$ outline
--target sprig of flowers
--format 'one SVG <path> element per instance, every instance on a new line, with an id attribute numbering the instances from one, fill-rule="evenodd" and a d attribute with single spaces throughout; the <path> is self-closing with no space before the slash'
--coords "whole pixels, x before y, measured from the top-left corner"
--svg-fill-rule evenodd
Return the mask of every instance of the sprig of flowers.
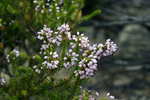
<path id="1" fill-rule="evenodd" d="M 91 90 L 88 90 L 87 92 L 84 90 L 83 90 L 81 95 L 78 95 L 78 100 L 84 100 L 84 98 L 88 99 L 89 100 L 96 100 L 96 98 L 94 98 L 91 94 Z M 115 99 L 115 96 L 110 95 L 110 93 L 107 93 L 105 97 L 100 97 L 100 94 L 97 92 L 95 92 L 96 96 L 99 97 L 99 100 L 104 100 L 111 99 Z M 82 86 L 79 86 L 80 89 L 83 89 Z"/>
<path id="2" fill-rule="evenodd" d="M 60 7 L 59 6 L 61 2 L 61 0 L 59 4 L 56 3 L 55 0 L 47 0 L 46 2 L 43 0 L 34 0 L 33 3 L 37 5 L 36 6 L 35 11 L 40 11 L 42 14 L 45 13 L 46 10 L 44 9 L 47 8 L 49 13 L 50 12 L 52 12 L 55 8 L 58 14 L 60 11 Z M 51 1 L 55 2 L 55 6 L 54 6 L 49 2 L 53 2 Z M 57 19 L 59 19 L 58 17 Z"/>
<path id="3" fill-rule="evenodd" d="M 117 50 L 117 44 L 114 44 L 114 42 L 111 42 L 110 39 L 108 39 L 105 44 L 95 44 L 91 46 L 88 47 L 88 50 L 84 51 L 83 55 L 82 53 L 83 59 L 82 58 L 78 65 L 81 68 L 79 69 L 74 71 L 75 76 L 78 76 L 79 74 L 80 78 L 81 79 L 89 78 L 89 76 L 94 76 L 94 72 L 99 69 L 97 67 L 98 60 L 102 59 L 101 58 L 113 55 Z"/>
<path id="4" fill-rule="evenodd" d="M 34 69 L 36 73 L 40 74 L 43 69 L 48 69 L 52 70 L 57 69 L 61 65 L 65 68 L 71 68 L 72 66 L 76 66 L 76 67 L 73 73 L 75 77 L 79 77 L 81 79 L 89 78 L 89 76 L 94 76 L 96 70 L 98 70 L 98 61 L 103 58 L 109 56 L 113 55 L 117 50 L 117 44 L 116 44 L 109 39 L 107 40 L 105 44 L 99 43 L 101 44 L 96 44 L 90 45 L 90 41 L 89 41 L 88 37 L 84 36 L 83 32 L 81 35 L 78 31 L 77 34 L 78 35 L 71 35 L 70 27 L 69 25 L 64 23 L 60 26 L 59 26 L 54 30 L 53 30 L 45 25 L 44 25 L 43 29 L 38 32 L 37 33 L 37 38 L 42 41 L 42 44 L 39 53 L 43 60 L 42 61 L 39 65 L 34 65 L 33 68 Z M 61 56 L 63 55 L 59 52 L 55 51 L 55 48 L 60 47 L 61 43 L 63 45 L 69 46 L 71 48 L 67 51 L 65 51 L 65 55 Z M 20 56 L 20 52 L 16 50 L 13 50 L 14 55 L 16 55 L 12 58 L 15 59 Z M 11 55 L 7 55 L 6 60 L 7 58 L 7 62 L 10 62 L 9 57 Z M 66 42 L 63 41 L 68 41 L 71 43 L 69 44 Z M 62 49 L 67 49 L 66 47 Z M 62 59 L 62 60 L 60 59 L 61 57 Z"/>
<path id="5" fill-rule="evenodd" d="M 117 50 L 118 49 L 117 44 L 116 44 L 109 39 L 103 44 L 102 43 L 98 44 L 95 44 L 91 45 L 89 39 L 82 33 L 81 35 L 78 31 L 76 35 L 72 35 L 70 30 L 70 26 L 68 24 L 64 23 L 63 24 L 54 29 L 52 29 L 44 25 L 43 29 L 42 29 L 38 32 L 37 33 L 37 37 L 41 42 L 41 47 L 39 53 L 39 55 L 32 56 L 30 60 L 33 60 L 32 64 L 32 68 L 28 68 L 28 72 L 27 70 L 26 73 L 30 73 L 31 71 L 36 73 L 35 76 L 39 76 L 38 83 L 42 82 L 45 78 L 51 74 L 52 75 L 53 75 L 58 71 L 63 68 L 69 69 L 72 68 L 72 73 L 71 71 L 69 78 L 69 82 L 72 78 L 76 78 L 75 79 L 73 86 L 72 91 L 70 94 L 69 99 L 72 100 L 76 91 L 77 86 L 81 85 L 80 82 L 84 79 L 91 77 L 89 76 L 94 76 L 96 70 L 97 72 L 98 68 L 98 61 L 103 58 L 106 57 L 113 55 Z M 16 75 L 20 74 L 18 73 L 17 73 L 15 68 L 18 66 L 14 63 L 17 63 L 19 57 L 20 58 L 21 58 L 26 55 L 24 55 L 17 50 L 14 49 L 13 51 L 8 54 L 6 58 L 8 63 L 10 62 L 16 66 L 12 66 L 12 72 Z M 89 98 L 89 100 L 96 100 L 90 95 L 87 94 L 90 93 L 90 91 L 87 92 L 83 91 L 83 95 L 82 93 L 79 97 L 78 96 L 79 100 L 83 100 L 83 98 Z M 110 96 L 109 92 L 102 100 L 105 100 L 109 98 L 112 99 L 116 98 L 114 96 Z M 0 82 L 1 85 L 5 85 L 5 83 L 6 83 L 4 79 L 1 79 Z M 25 70 L 20 66 L 20 67 L 16 69 L 20 70 Z M 62 52 L 60 52 L 56 49 L 59 49 L 62 48 Z M 96 92 L 96 95 L 99 96 L 99 92 Z M 28 57 L 23 57 L 26 58 L 30 58 Z M 15 60 L 13 61 L 11 62 L 11 60 Z"/>
<path id="6" fill-rule="evenodd" d="M 20 52 L 17 50 L 15 49 L 12 51 L 14 55 L 13 60 L 14 60 L 20 56 Z M 9 53 L 6 57 L 7 62 L 9 63 L 10 61 L 10 57 Z"/>
<path id="7" fill-rule="evenodd" d="M 38 11 L 40 10 L 42 14 L 43 13 L 46 12 L 44 10 L 46 6 L 49 7 L 51 7 L 50 2 L 50 0 L 47 0 L 47 3 L 44 2 L 44 0 L 39 0 L 41 1 L 35 0 L 32 2 L 36 4 L 36 6 L 35 10 Z M 49 11 L 52 11 L 52 9 L 49 9 Z"/>

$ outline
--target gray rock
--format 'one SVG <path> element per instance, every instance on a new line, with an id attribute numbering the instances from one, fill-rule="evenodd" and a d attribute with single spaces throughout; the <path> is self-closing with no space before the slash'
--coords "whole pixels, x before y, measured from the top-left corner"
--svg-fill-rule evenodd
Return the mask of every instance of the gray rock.
<path id="1" fill-rule="evenodd" d="M 4 78 L 7 84 L 8 82 L 9 84 L 10 76 L 9 75 L 3 72 L 0 73 L 1 75 L 0 74 L 1 78 Z"/>
<path id="2" fill-rule="evenodd" d="M 4 50 L 4 54 L 5 56 L 12 50 L 8 47 L 6 47 Z"/>
<path id="3" fill-rule="evenodd" d="M 88 26 L 84 33 L 86 37 L 87 36 L 89 39 L 91 44 L 100 43 L 104 43 L 106 40 L 105 33 L 106 35 L 106 30 L 104 29 L 100 29 L 96 30 L 93 26 L 89 26 L 89 28 Z"/>
<path id="4" fill-rule="evenodd" d="M 106 40 L 105 33 L 106 35 L 106 30 L 104 29 L 98 29 L 100 30 L 96 31 L 96 36 L 94 38 L 94 43 L 104 43 Z"/>
<path id="5" fill-rule="evenodd" d="M 132 25 L 128 25 L 124 27 L 122 31 L 119 35 L 119 38 L 120 42 L 128 42 L 131 41 L 129 42 L 139 43 L 140 41 L 147 42 L 148 39 L 149 41 L 150 33 L 149 35 L 150 32 L 144 27 L 138 24 L 130 24 Z"/>
<path id="6" fill-rule="evenodd" d="M 132 79 L 126 76 L 120 75 L 121 76 L 116 76 L 118 77 L 114 80 L 113 85 L 116 86 L 120 86 L 129 85 L 131 83 Z"/>
<path id="7" fill-rule="evenodd" d="M 84 32 L 85 36 L 87 36 L 88 37 L 90 41 L 94 41 L 93 35 L 94 33 L 94 27 L 93 26 L 89 26 L 89 28 L 88 26 Z"/>
<path id="8" fill-rule="evenodd" d="M 121 32 L 119 34 L 119 49 L 120 47 L 118 54 L 124 57 L 125 58 L 135 58 L 136 55 L 136 58 L 141 58 L 146 57 L 150 58 L 150 55 L 148 55 L 150 51 L 150 32 L 144 27 L 138 24 L 133 24 L 125 26 Z"/>

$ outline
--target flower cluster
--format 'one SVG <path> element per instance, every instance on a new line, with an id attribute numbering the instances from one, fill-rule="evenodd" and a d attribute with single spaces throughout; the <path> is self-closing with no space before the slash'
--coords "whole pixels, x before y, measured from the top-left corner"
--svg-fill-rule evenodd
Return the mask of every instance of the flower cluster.
<path id="1" fill-rule="evenodd" d="M 104 52 L 102 53 L 102 57 L 105 57 L 113 55 L 117 50 L 118 48 L 117 49 L 117 44 L 113 43 L 115 42 L 110 41 L 110 39 L 108 39 L 103 47 Z"/>
<path id="2" fill-rule="evenodd" d="M 13 20 L 12 19 L 9 23 L 9 25 L 11 25 L 16 22 Z"/>
<path id="3" fill-rule="evenodd" d="M 74 50 L 70 49 L 69 51 L 70 52 L 65 54 L 68 56 L 63 58 L 64 62 L 63 66 L 66 68 L 70 68 L 70 67 L 75 65 L 75 63 L 78 59 L 78 57 L 79 55 L 72 51 Z"/>
<path id="4" fill-rule="evenodd" d="M 35 66 L 37 65 L 33 66 L 33 69 L 35 69 L 35 72 L 39 74 L 42 72 L 40 71 L 44 69 L 44 68 L 52 70 L 57 68 L 59 63 L 59 60 L 57 59 L 58 57 L 58 53 L 56 52 L 50 52 L 49 55 L 44 55 L 44 59 L 43 57 L 44 60 L 41 65 L 40 67 Z"/>
<path id="5" fill-rule="evenodd" d="M 103 99 L 105 100 L 108 99 L 115 99 L 115 96 L 110 95 L 109 91 Z M 98 92 L 97 91 L 96 94 L 99 98 L 100 96 Z"/>
<path id="6" fill-rule="evenodd" d="M 76 77 L 79 76 L 81 80 L 82 79 L 89 78 L 89 76 L 94 76 L 95 71 L 99 69 L 97 68 L 98 64 L 98 60 L 99 60 L 102 58 L 113 55 L 117 50 L 117 44 L 116 44 L 109 39 L 107 40 L 105 44 L 98 44 L 90 45 L 90 41 L 89 41 L 88 37 L 84 36 L 84 34 L 79 34 L 81 33 L 77 32 L 77 35 L 71 35 L 70 29 L 69 25 L 64 23 L 60 26 L 57 27 L 56 30 L 52 30 L 51 28 L 47 28 L 47 27 L 48 26 L 44 25 L 43 29 L 38 32 L 37 33 L 37 38 L 43 42 L 41 46 L 39 54 L 40 54 L 43 59 L 41 63 L 38 65 L 33 66 L 33 70 L 34 69 L 36 73 L 40 74 L 42 69 L 48 69 L 52 70 L 57 69 L 59 64 L 63 66 L 65 68 L 71 68 L 71 66 L 73 66 L 78 65 L 75 67 L 79 67 L 73 72 Z M 64 54 L 60 54 L 56 51 L 56 47 L 60 46 L 61 44 L 66 45 L 66 48 L 64 48 L 65 52 Z M 13 57 L 14 61 L 20 54 L 20 52 L 16 50 L 11 51 L 13 52 L 15 56 Z M 70 47 L 71 47 L 67 52 L 67 47 L 69 44 L 66 42 L 64 41 L 68 41 L 70 42 Z M 6 60 L 7 58 L 7 62 L 10 62 L 9 55 L 7 55 Z M 78 54 L 83 53 L 80 55 Z M 61 61 L 60 59 L 61 56 Z"/>
<path id="7" fill-rule="evenodd" d="M 38 39 L 43 40 L 44 45 L 42 45 L 41 50 L 45 50 L 50 47 L 54 45 L 51 44 L 56 44 L 58 47 L 60 44 L 65 38 L 66 36 L 70 41 L 71 37 L 71 33 L 69 31 L 70 29 L 68 24 L 64 24 L 58 27 L 56 32 L 55 32 L 49 28 L 45 27 L 47 26 L 45 24 L 43 28 L 40 32 L 37 32 L 38 36 L 37 37 Z M 44 37 L 45 34 L 45 39 Z"/>
<path id="8" fill-rule="evenodd" d="M 52 48 L 52 47 L 59 46 L 62 42 L 63 41 L 67 39 L 67 40 L 71 40 L 71 34 L 69 25 L 64 23 L 64 24 L 58 27 L 56 31 L 51 30 L 51 28 L 47 28 L 45 24 L 43 28 L 43 29 L 38 32 L 37 33 L 37 38 L 42 41 L 43 41 L 43 45 L 42 43 L 39 54 L 41 55 L 45 55 L 43 57 L 44 60 L 43 63 L 42 63 L 40 68 L 35 65 L 35 66 L 32 67 L 34 68 L 36 73 L 40 74 L 40 73 L 43 68 L 49 69 L 53 70 L 51 69 L 56 69 L 58 66 L 59 62 L 58 58 L 59 56 L 58 52 L 55 52 L 52 50 L 49 51 L 49 48 L 53 49 Z M 75 64 L 74 61 L 77 60 L 75 52 L 73 53 L 71 53 L 71 50 L 67 55 L 67 56 L 72 58 L 68 59 L 70 58 L 64 58 L 64 61 L 67 61 L 63 63 L 66 68 L 71 65 L 70 64 L 74 65 Z"/>
<path id="9" fill-rule="evenodd" d="M 60 12 L 60 8 L 57 3 L 55 2 L 55 0 L 53 0 L 55 2 L 55 6 L 53 8 L 52 5 L 50 4 L 50 0 L 47 0 L 47 2 L 44 2 L 44 0 L 39 0 L 39 1 L 38 0 L 34 0 L 33 3 L 35 3 L 36 4 L 36 8 L 35 9 L 36 11 L 39 11 L 40 9 L 41 13 L 45 13 L 45 8 L 48 8 L 48 10 L 49 12 L 52 12 L 53 9 L 56 9 L 57 12 L 58 14 Z M 54 8 L 55 7 L 55 8 Z"/>
<path id="10" fill-rule="evenodd" d="M 58 56 L 58 53 L 56 52 L 50 52 L 50 55 L 48 58 L 48 56 L 45 56 L 44 59 L 49 59 L 49 58 L 50 57 L 51 59 L 51 61 L 47 62 L 49 61 L 44 61 L 42 64 L 44 67 L 45 65 L 47 69 L 53 69 L 57 68 L 58 64 L 59 64 L 59 60 L 57 60 Z"/>
<path id="11" fill-rule="evenodd" d="M 90 46 L 90 43 L 88 42 L 90 42 L 88 38 L 89 37 L 84 36 L 84 34 L 81 34 L 81 37 L 79 39 L 79 46 L 81 47 L 85 47 L 86 48 Z M 77 32 L 77 34 L 78 34 L 78 33 Z"/>
<path id="12" fill-rule="evenodd" d="M 64 34 L 69 40 L 71 40 L 71 34 L 69 25 L 64 23 L 65 24 L 63 24 L 57 28 L 59 34 L 65 33 Z"/>
<path id="13" fill-rule="evenodd" d="M 11 52 L 13 52 L 15 56 L 13 57 L 13 61 L 14 60 L 20 56 L 20 52 L 17 50 L 15 49 Z M 9 53 L 6 57 L 7 62 L 9 63 L 10 62 L 10 58 L 8 57 L 10 57 Z"/>
<path id="14" fill-rule="evenodd" d="M 5 85 L 6 83 L 5 79 L 3 77 L 1 80 L 0 78 L 0 83 L 1 85 Z"/>
<path id="15" fill-rule="evenodd" d="M 93 96 L 89 94 L 91 94 L 91 90 L 88 90 L 86 93 L 85 90 L 83 90 L 82 94 L 78 96 L 79 100 L 83 100 L 85 96 L 86 98 L 88 95 L 88 99 L 91 100 L 96 100 L 96 98 L 92 97 Z M 107 93 L 105 97 L 101 98 L 98 92 L 95 92 L 96 96 L 102 99 L 99 100 L 101 100 L 114 99 L 115 99 L 115 97 L 111 95 L 109 94 L 111 93 Z M 78 87 L 81 89 L 82 89 L 82 86 Z"/>
<path id="16" fill-rule="evenodd" d="M 84 100 L 85 96 L 86 98 L 86 93 L 84 89 L 82 94 L 78 96 L 79 100 Z M 91 96 L 93 95 L 88 95 L 88 100 L 97 100 L 93 97 Z M 92 91 L 88 90 L 88 94 L 89 93 Z"/>
<path id="17" fill-rule="evenodd" d="M 58 46 L 64 41 L 62 40 L 70 40 L 70 44 L 71 48 L 67 54 L 67 50 L 66 52 L 66 56 L 63 57 L 63 66 L 66 68 L 71 68 L 71 66 L 74 66 L 79 59 L 78 67 L 79 67 L 78 69 L 74 71 L 75 76 L 79 76 L 81 80 L 82 79 L 89 78 L 89 76 L 94 76 L 94 72 L 99 69 L 97 67 L 98 60 L 102 59 L 101 58 L 113 55 L 117 50 L 117 44 L 116 44 L 109 39 L 107 40 L 105 44 L 98 44 L 90 45 L 90 41 L 89 41 L 88 37 L 84 36 L 84 34 L 79 34 L 81 33 L 77 32 L 77 35 L 71 35 L 70 29 L 69 25 L 64 23 L 60 26 L 58 26 L 56 31 L 52 30 L 51 28 L 47 28 L 45 24 L 43 28 L 43 29 L 38 32 L 37 33 L 37 38 L 43 41 L 43 43 L 41 46 L 40 50 L 41 50 L 39 54 L 43 54 L 44 55 L 43 60 L 44 58 L 44 62 L 42 64 L 42 68 L 35 69 L 35 71 L 35 72 L 40 73 L 40 69 L 46 68 L 49 69 L 55 69 L 59 63 L 59 60 L 56 58 L 59 58 L 59 54 L 56 52 L 52 52 L 51 50 L 48 54 L 46 51 L 53 47 Z M 78 50 L 83 51 L 83 54 L 80 56 L 79 55 L 75 49 L 78 48 L 80 49 Z M 80 57 L 81 57 L 83 58 L 79 60 Z M 80 46 L 82 48 L 79 48 Z M 35 68 L 35 66 L 33 67 Z"/>
<path id="18" fill-rule="evenodd" d="M 94 70 L 95 72 L 98 68 L 97 69 L 97 64 L 98 60 L 99 60 L 104 57 L 110 56 L 117 51 L 117 44 L 115 44 L 108 39 L 105 44 L 95 44 L 91 46 L 89 46 L 88 50 L 84 51 L 83 55 L 82 53 L 83 59 L 82 58 L 78 65 L 81 68 L 79 69 L 74 72 L 75 76 L 78 76 L 79 74 L 80 78 L 80 79 L 89 78 L 89 76 L 94 76 Z"/>
<path id="19" fill-rule="evenodd" d="M 39 0 L 41 1 L 34 0 L 33 3 L 37 4 L 35 10 L 37 11 L 41 10 L 41 13 L 44 13 L 45 6 L 50 6 L 50 3 L 44 3 L 44 0 Z M 47 0 L 47 2 L 50 2 L 50 0 Z"/>
<path id="20" fill-rule="evenodd" d="M 79 34 L 81 33 L 77 32 L 77 35 L 72 35 L 72 40 L 77 41 L 75 42 L 79 41 L 79 45 L 81 48 L 85 47 L 83 48 L 87 48 L 91 45 L 90 44 L 89 42 L 90 42 L 88 38 L 89 37 L 84 36 L 84 34 Z M 77 45 L 76 44 L 72 42 L 70 45 L 73 47 L 71 48 L 75 48 Z M 81 49 L 81 51 L 82 51 L 82 50 Z"/>

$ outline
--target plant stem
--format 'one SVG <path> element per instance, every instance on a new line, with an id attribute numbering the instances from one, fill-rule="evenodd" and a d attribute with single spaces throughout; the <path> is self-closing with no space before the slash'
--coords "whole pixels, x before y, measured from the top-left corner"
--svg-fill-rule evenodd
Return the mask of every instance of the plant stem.
<path id="1" fill-rule="evenodd" d="M 75 80 L 75 81 L 73 85 L 73 89 L 71 90 L 71 94 L 69 95 L 68 100 L 72 100 L 74 96 L 78 86 L 80 81 L 79 79 L 79 75 Z"/>
<path id="2" fill-rule="evenodd" d="M 61 60 L 62 62 L 65 55 L 67 46 L 67 37 L 65 37 L 65 39 L 63 43 L 63 49 L 61 57 Z"/>

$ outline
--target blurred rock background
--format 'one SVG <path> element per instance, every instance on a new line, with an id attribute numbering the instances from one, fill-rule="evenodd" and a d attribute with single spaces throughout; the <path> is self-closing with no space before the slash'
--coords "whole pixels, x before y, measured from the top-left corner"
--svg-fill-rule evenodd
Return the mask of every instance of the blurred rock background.
<path id="1" fill-rule="evenodd" d="M 106 59 L 104 59 L 100 60 L 99 65 L 99 71 L 96 72 L 96 76 L 91 79 L 90 81 L 85 84 L 83 84 L 89 88 L 86 89 L 89 89 L 97 91 L 101 94 L 105 94 L 109 92 L 115 96 L 116 96 L 117 100 L 150 100 L 150 0 L 95 0 L 95 2 L 88 0 L 87 0 L 87 4 L 83 10 L 83 14 L 89 13 L 94 9 L 101 9 L 102 13 L 99 15 L 93 18 L 93 19 L 81 24 L 80 26 L 85 26 L 87 27 L 85 31 L 83 32 L 88 36 L 89 36 L 92 43 L 105 42 L 106 39 L 110 38 L 114 41 L 119 44 L 119 49 L 117 53 L 113 56 Z"/>

